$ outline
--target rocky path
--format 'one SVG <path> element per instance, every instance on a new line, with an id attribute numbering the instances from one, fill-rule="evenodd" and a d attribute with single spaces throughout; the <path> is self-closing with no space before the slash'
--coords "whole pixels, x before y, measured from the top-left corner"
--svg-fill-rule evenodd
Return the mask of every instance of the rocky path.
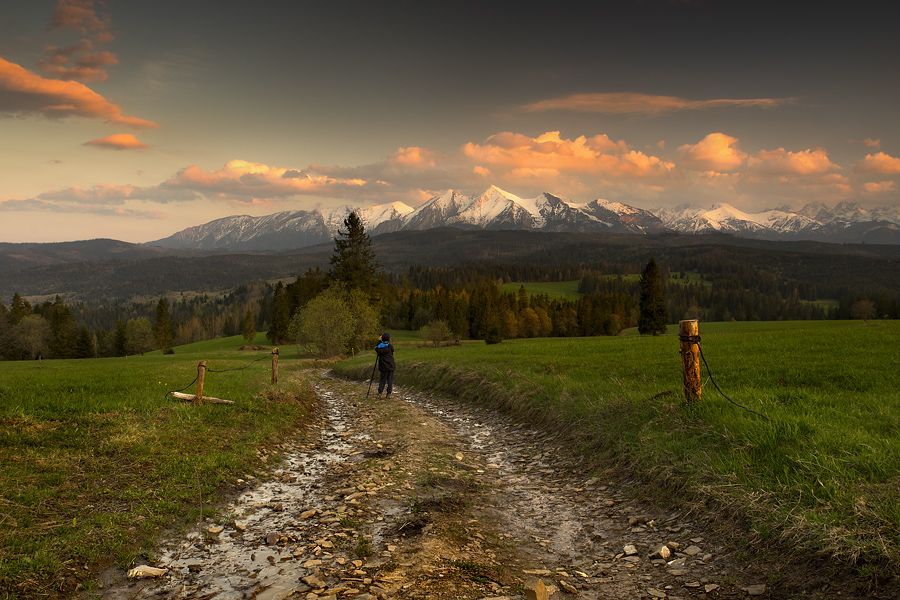
<path id="1" fill-rule="evenodd" d="M 324 405 L 322 416 L 306 440 L 282 447 L 285 456 L 264 481 L 251 481 L 217 521 L 183 539 L 168 541 L 153 567 L 167 570 L 163 576 L 107 582 L 102 596 L 113 599 L 194 598 L 277 600 L 290 597 L 309 600 L 382 599 L 580 598 L 585 599 L 786 597 L 775 591 L 779 575 L 744 564 L 725 551 L 698 520 L 645 508 L 602 480 L 573 474 L 551 437 L 511 424 L 488 412 L 480 412 L 417 392 L 398 390 L 391 399 L 365 398 L 366 386 L 310 374 Z"/>

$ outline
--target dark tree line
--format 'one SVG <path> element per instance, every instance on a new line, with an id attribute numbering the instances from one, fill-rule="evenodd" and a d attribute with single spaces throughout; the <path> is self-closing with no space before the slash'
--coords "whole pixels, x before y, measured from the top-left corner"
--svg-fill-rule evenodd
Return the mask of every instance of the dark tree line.
<path id="1" fill-rule="evenodd" d="M 293 316 L 335 284 L 363 291 L 385 327 L 415 330 L 440 322 L 457 338 L 496 339 L 523 337 L 614 335 L 626 327 L 639 326 L 645 333 L 664 332 L 666 324 L 693 317 L 706 321 L 900 318 L 900 295 L 893 286 L 862 286 L 824 277 L 822 261 L 809 263 L 817 269 L 808 280 L 788 277 L 725 253 L 707 251 L 645 262 L 636 255 L 623 262 L 602 261 L 569 263 L 468 264 L 450 268 L 413 266 L 402 274 L 381 272 L 361 223 L 350 220 L 336 241 L 331 270 L 311 269 L 289 282 L 245 284 L 225 294 L 186 295 L 111 306 L 90 306 L 79 301 L 69 306 L 59 298 L 33 305 L 16 293 L 8 306 L 0 304 L 0 360 L 124 356 L 219 337 L 243 335 L 250 341 L 257 331 L 266 331 L 273 344 L 286 342 Z M 524 287 L 515 293 L 501 291 L 499 285 L 516 281 L 557 282 L 579 280 L 579 297 L 573 301 L 526 294 Z M 641 328 L 643 317 L 653 327 Z M 654 297 L 655 305 L 641 300 Z M 643 272 L 640 281 L 632 274 Z"/>

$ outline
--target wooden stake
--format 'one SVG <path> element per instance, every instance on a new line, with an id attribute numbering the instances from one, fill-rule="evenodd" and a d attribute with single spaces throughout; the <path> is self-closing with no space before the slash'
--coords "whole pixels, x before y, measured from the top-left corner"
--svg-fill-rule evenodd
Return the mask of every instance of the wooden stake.
<path id="1" fill-rule="evenodd" d="M 687 401 L 699 401 L 701 397 L 700 352 L 699 345 L 699 328 L 697 320 L 682 320 L 679 325 L 679 334 L 681 342 L 680 349 L 683 368 L 683 382 L 684 396 Z"/>
<path id="2" fill-rule="evenodd" d="M 279 350 L 277 347 L 272 350 L 272 382 L 273 384 L 277 383 L 278 377 L 278 362 Z"/>
<path id="3" fill-rule="evenodd" d="M 196 405 L 202 404 L 203 399 L 202 395 L 207 361 L 204 360 L 199 362 L 198 367 L 198 374 L 196 388 L 196 393 L 194 403 Z"/>

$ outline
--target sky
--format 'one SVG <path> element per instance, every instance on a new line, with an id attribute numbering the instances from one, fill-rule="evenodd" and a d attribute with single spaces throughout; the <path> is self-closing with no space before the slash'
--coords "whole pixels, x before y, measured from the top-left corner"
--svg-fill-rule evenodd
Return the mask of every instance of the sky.
<path id="1" fill-rule="evenodd" d="M 646 209 L 692 204 L 707 207 L 724 202 L 746 212 L 855 201 L 865 207 L 900 205 L 900 41 L 888 3 L 734 2 L 723 0 L 632 0 L 542 3 L 457 1 L 453 3 L 262 0 L 253 1 L 4 0 L 0 16 L 0 242 L 51 242 L 104 238 L 143 243 L 222 217 L 346 205 L 362 207 L 400 201 L 413 207 L 450 188 L 475 196 L 494 185 L 526 199 L 547 191 L 578 203 L 604 199 Z"/>

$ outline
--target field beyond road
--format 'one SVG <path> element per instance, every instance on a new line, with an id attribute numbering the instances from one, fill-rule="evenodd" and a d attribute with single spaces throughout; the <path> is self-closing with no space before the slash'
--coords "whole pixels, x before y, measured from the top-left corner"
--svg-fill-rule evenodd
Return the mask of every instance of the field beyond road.
<path id="1" fill-rule="evenodd" d="M 805 551 L 856 566 L 862 576 L 880 576 L 896 571 L 900 556 L 900 322 L 801 321 L 774 322 L 702 323 L 701 346 L 717 385 L 733 402 L 718 393 L 703 367 L 703 400 L 689 404 L 683 402 L 678 335 L 651 337 L 630 336 L 556 339 L 510 340 L 494 345 L 472 342 L 441 348 L 425 347 L 419 342 L 397 342 L 396 383 L 455 395 L 480 406 L 493 407 L 556 433 L 597 472 L 639 479 L 657 501 L 705 503 L 704 509 L 737 519 L 746 526 L 746 541 Z M 339 375 L 368 379 L 371 373 L 370 357 L 362 356 L 336 366 Z"/>
<path id="2" fill-rule="evenodd" d="M 446 347 L 427 347 L 410 332 L 396 332 L 397 384 L 450 394 L 480 407 L 497 409 L 557 436 L 589 472 L 608 480 L 632 480 L 642 497 L 669 506 L 676 504 L 731 523 L 747 545 L 804 551 L 849 565 L 873 580 L 897 575 L 900 549 L 900 321 L 701 323 L 702 349 L 717 384 L 733 403 L 718 394 L 704 367 L 703 400 L 687 405 L 681 398 L 681 368 L 678 335 L 506 340 L 493 346 L 473 341 Z M 124 568 L 152 560 L 157 536 L 166 528 L 195 529 L 200 516 L 214 515 L 217 501 L 279 460 L 280 442 L 303 431 L 315 401 L 308 382 L 299 372 L 315 364 L 293 348 L 281 348 L 279 384 L 271 385 L 268 351 L 240 352 L 240 336 L 176 348 L 175 355 L 86 360 L 0 363 L 0 598 L 70 597 L 79 586 L 91 591 L 97 569 L 114 564 Z M 199 360 L 209 360 L 205 394 L 235 400 L 235 404 L 195 406 L 167 397 L 165 392 L 191 386 Z M 365 353 L 334 366 L 340 375 L 369 380 L 374 356 Z"/>

